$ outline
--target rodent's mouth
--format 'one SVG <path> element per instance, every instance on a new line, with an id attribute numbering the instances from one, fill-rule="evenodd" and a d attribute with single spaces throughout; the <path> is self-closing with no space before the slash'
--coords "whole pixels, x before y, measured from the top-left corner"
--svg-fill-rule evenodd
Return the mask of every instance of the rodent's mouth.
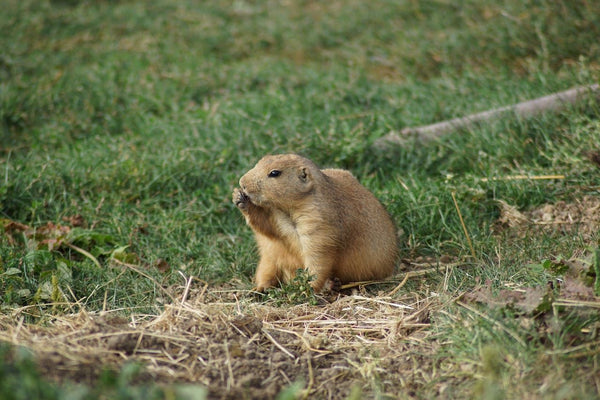
<path id="1" fill-rule="evenodd" d="M 241 195 L 243 201 L 251 200 L 247 193 L 242 189 L 240 187 L 239 191 Z"/>
<path id="2" fill-rule="evenodd" d="M 240 190 L 243 197 L 247 200 L 253 203 L 255 202 L 256 196 L 253 195 L 242 189 Z"/>

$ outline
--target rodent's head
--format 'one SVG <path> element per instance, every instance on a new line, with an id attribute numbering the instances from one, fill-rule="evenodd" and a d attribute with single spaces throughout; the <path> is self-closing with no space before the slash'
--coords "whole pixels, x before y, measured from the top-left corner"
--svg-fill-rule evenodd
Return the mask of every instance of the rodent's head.
<path id="1" fill-rule="evenodd" d="M 239 183 L 242 190 L 249 198 L 251 202 L 259 206 L 268 207 L 275 207 L 290 206 L 306 197 L 314 190 L 315 180 L 321 179 L 322 174 L 318 167 L 310 160 L 294 154 L 284 154 L 282 155 L 269 155 L 264 157 L 249 171 L 240 179 Z"/>

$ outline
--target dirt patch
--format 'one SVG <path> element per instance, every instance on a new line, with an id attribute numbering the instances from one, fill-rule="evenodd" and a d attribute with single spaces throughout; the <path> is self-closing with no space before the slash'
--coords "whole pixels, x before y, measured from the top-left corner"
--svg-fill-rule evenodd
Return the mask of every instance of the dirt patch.
<path id="1" fill-rule="evenodd" d="M 375 297 L 359 290 L 322 306 L 302 305 L 284 308 L 257 303 L 248 295 L 238 292 L 217 292 L 199 288 L 197 292 L 191 291 L 184 302 L 167 306 L 159 316 L 134 315 L 127 319 L 112 314 L 80 312 L 56 317 L 46 325 L 18 323 L 19 316 L 0 315 L 0 340 L 27 347 L 33 350 L 44 375 L 59 381 L 69 379 L 91 383 L 96 380 L 103 366 L 117 369 L 127 361 L 140 361 L 145 367 L 144 379 L 151 379 L 157 382 L 190 382 L 206 385 L 210 398 L 237 399 L 272 398 L 281 390 L 294 382 L 302 381 L 307 395 L 333 399 L 347 398 L 353 389 L 360 388 L 364 394 L 377 392 L 395 395 L 417 390 L 428 382 L 425 375 L 420 372 L 434 362 L 435 341 L 429 341 L 429 315 L 439 304 L 437 297 L 421 298 L 416 295 L 394 298 L 383 293 Z"/>
<path id="2" fill-rule="evenodd" d="M 553 204 L 546 204 L 532 210 L 522 212 L 503 201 L 498 201 L 501 214 L 495 225 L 496 232 L 508 235 L 510 239 L 516 238 L 523 241 L 536 234 L 546 234 L 553 238 L 564 237 L 568 240 L 579 239 L 583 242 L 581 248 L 575 249 L 569 258 L 549 255 L 547 259 L 531 261 L 531 266 L 547 271 L 549 277 L 546 285 L 539 285 L 534 287 L 518 285 L 512 282 L 495 289 L 490 281 L 479 285 L 463 295 L 462 300 L 469 303 L 479 303 L 491 308 L 505 308 L 517 313 L 526 318 L 535 316 L 539 320 L 540 330 L 547 333 L 556 329 L 554 318 L 561 312 L 567 310 L 578 315 L 595 319 L 600 306 L 598 268 L 598 246 L 600 222 L 600 196 L 585 196 L 572 202 L 559 201 Z"/>
<path id="3" fill-rule="evenodd" d="M 496 230 L 504 230 L 508 228 L 520 228 L 514 231 L 524 234 L 528 231 L 521 228 L 546 232 L 572 235 L 579 234 L 584 241 L 591 241 L 597 238 L 600 228 L 600 196 L 584 196 L 583 198 L 570 202 L 560 201 L 553 204 L 547 204 L 533 210 L 522 212 L 503 201 L 498 202 L 501 214 L 495 226 Z"/>
<path id="4" fill-rule="evenodd" d="M 600 151 L 591 151 L 587 153 L 587 155 L 589 159 L 596 167 L 600 168 Z"/>

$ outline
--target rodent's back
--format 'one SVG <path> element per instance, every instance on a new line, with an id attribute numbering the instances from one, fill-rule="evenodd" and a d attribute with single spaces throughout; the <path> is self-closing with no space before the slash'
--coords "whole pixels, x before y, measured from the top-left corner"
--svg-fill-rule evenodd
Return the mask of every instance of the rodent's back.
<path id="1" fill-rule="evenodd" d="M 359 280 L 380 279 L 388 276 L 392 273 L 398 257 L 398 246 L 395 226 L 387 211 L 375 196 L 358 181 L 349 171 L 338 169 L 326 169 L 321 171 L 333 182 L 332 188 L 329 192 L 337 206 L 343 238 L 339 264 L 335 275 L 342 281 L 357 280 L 356 276 L 360 276 Z"/>

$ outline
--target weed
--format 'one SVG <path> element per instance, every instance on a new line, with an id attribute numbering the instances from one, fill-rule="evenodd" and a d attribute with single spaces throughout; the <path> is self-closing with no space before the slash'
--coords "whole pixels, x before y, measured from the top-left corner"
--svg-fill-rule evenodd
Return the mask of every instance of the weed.
<path id="1" fill-rule="evenodd" d="M 286 305 L 294 305 L 303 304 L 316 305 L 318 301 L 311 286 L 311 281 L 315 278 L 309 272 L 303 269 L 298 269 L 296 273 L 295 277 L 288 282 L 282 283 L 280 288 L 271 288 L 267 289 L 267 294 L 266 299 L 272 301 L 279 306 Z"/>

